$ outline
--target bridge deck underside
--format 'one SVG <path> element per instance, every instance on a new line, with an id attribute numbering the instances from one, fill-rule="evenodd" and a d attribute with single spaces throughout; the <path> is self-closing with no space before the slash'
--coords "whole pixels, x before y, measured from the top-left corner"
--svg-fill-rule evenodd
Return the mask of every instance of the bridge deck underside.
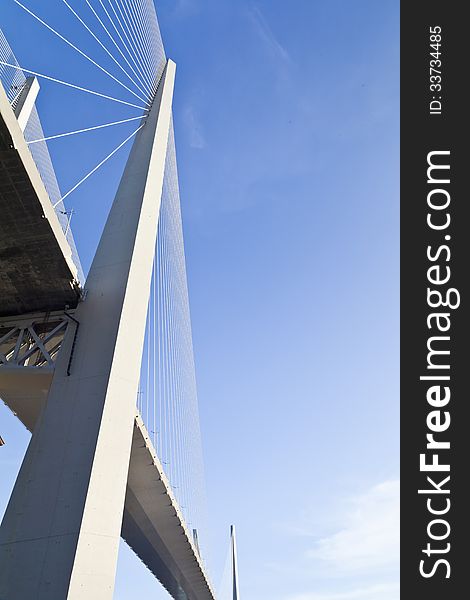
<path id="1" fill-rule="evenodd" d="M 44 215 L 43 207 L 25 166 L 12 138 L 12 134 L 2 113 L 0 119 L 0 316 L 11 316 L 33 312 L 63 309 L 65 305 L 76 307 L 79 297 L 79 290 L 48 219 Z"/>
<path id="2" fill-rule="evenodd" d="M 135 421 L 122 530 L 122 537 L 166 588 L 173 598 L 183 600 L 214 600 L 193 541 L 186 527 L 177 503 L 171 491 L 171 487 L 165 476 L 142 420 L 138 414 Z"/>

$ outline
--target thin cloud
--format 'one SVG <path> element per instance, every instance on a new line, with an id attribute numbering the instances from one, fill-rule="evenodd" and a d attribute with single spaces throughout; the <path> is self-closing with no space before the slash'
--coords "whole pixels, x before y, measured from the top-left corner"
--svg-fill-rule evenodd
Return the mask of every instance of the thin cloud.
<path id="1" fill-rule="evenodd" d="M 391 479 L 374 486 L 362 493 L 345 499 L 345 509 L 338 515 L 335 511 L 328 515 L 330 534 L 315 539 L 314 531 L 320 525 L 307 525 L 305 529 L 308 535 L 314 538 L 313 546 L 303 555 L 315 575 L 310 586 L 311 590 L 287 596 L 284 600 L 399 600 L 399 480 Z M 335 520 L 337 526 L 331 526 Z"/>
<path id="2" fill-rule="evenodd" d="M 349 508 L 343 518 L 341 526 L 335 533 L 320 539 L 315 543 L 315 547 L 308 552 L 309 557 L 323 562 L 329 565 L 337 572 L 374 572 L 381 569 L 398 565 L 399 556 L 399 480 L 389 480 L 373 487 L 363 494 L 349 500 L 348 504 Z"/>
<path id="3" fill-rule="evenodd" d="M 254 6 L 247 12 L 253 25 L 256 33 L 272 56 L 277 59 L 281 58 L 284 62 L 291 62 L 290 56 L 286 49 L 282 45 L 275 36 L 267 21 L 257 6 Z"/>

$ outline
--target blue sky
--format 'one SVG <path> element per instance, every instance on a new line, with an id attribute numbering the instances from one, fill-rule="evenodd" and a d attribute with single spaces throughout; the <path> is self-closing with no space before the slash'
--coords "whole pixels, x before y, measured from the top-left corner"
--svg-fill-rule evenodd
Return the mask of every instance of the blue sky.
<path id="1" fill-rule="evenodd" d="M 211 528 L 215 584 L 224 566 L 230 523 L 237 524 L 242 600 L 395 600 L 398 596 L 398 368 L 399 4 L 397 0 L 296 0 L 292 2 L 233 0 L 160 0 L 156 4 L 167 54 L 177 62 L 174 114 Z M 24 14 L 11 0 L 3 1 L 0 24 L 24 67 L 117 94 L 116 87 Z M 124 151 L 68 199 L 76 212 L 72 224 L 84 269 L 88 269 L 125 157 Z M 135 115 L 131 109 L 105 103 L 44 82 L 38 104 L 46 133 L 54 133 Z M 49 144 L 63 191 L 67 190 L 133 129 L 133 125 Z M 124 549 L 120 558 L 115 600 L 129 600 L 140 596 L 166 597 L 139 562 Z M 2 406 L 2 435 L 9 441 L 0 454 L 3 480 L 0 502 L 4 505 L 28 437 Z M 58 2 L 36 3 L 25 0 L 71 38 L 88 43 Z"/>

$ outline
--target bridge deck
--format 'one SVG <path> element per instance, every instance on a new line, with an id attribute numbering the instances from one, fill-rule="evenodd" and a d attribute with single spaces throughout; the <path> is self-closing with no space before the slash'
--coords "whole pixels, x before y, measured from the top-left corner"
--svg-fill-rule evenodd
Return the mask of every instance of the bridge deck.
<path id="1" fill-rule="evenodd" d="M 0 316 L 12 316 L 38 311 L 60 310 L 67 305 L 72 308 L 77 305 L 80 295 L 77 279 L 77 268 L 72 259 L 72 252 L 60 224 L 2 85 L 0 83 Z"/>

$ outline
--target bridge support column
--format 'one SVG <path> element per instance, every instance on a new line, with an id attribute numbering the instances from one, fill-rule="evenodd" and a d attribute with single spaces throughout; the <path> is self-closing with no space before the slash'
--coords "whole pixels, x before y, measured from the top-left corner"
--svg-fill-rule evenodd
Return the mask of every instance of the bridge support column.
<path id="1" fill-rule="evenodd" d="M 175 65 L 169 60 L 145 125 L 137 135 L 99 244 L 86 284 L 87 296 L 73 315 L 80 323 L 69 376 L 67 372 L 73 335 L 67 334 L 57 361 L 47 403 L 36 425 L 0 529 L 0 600 L 111 600 L 112 596 L 123 512 L 143 343 L 170 122 Z"/>

